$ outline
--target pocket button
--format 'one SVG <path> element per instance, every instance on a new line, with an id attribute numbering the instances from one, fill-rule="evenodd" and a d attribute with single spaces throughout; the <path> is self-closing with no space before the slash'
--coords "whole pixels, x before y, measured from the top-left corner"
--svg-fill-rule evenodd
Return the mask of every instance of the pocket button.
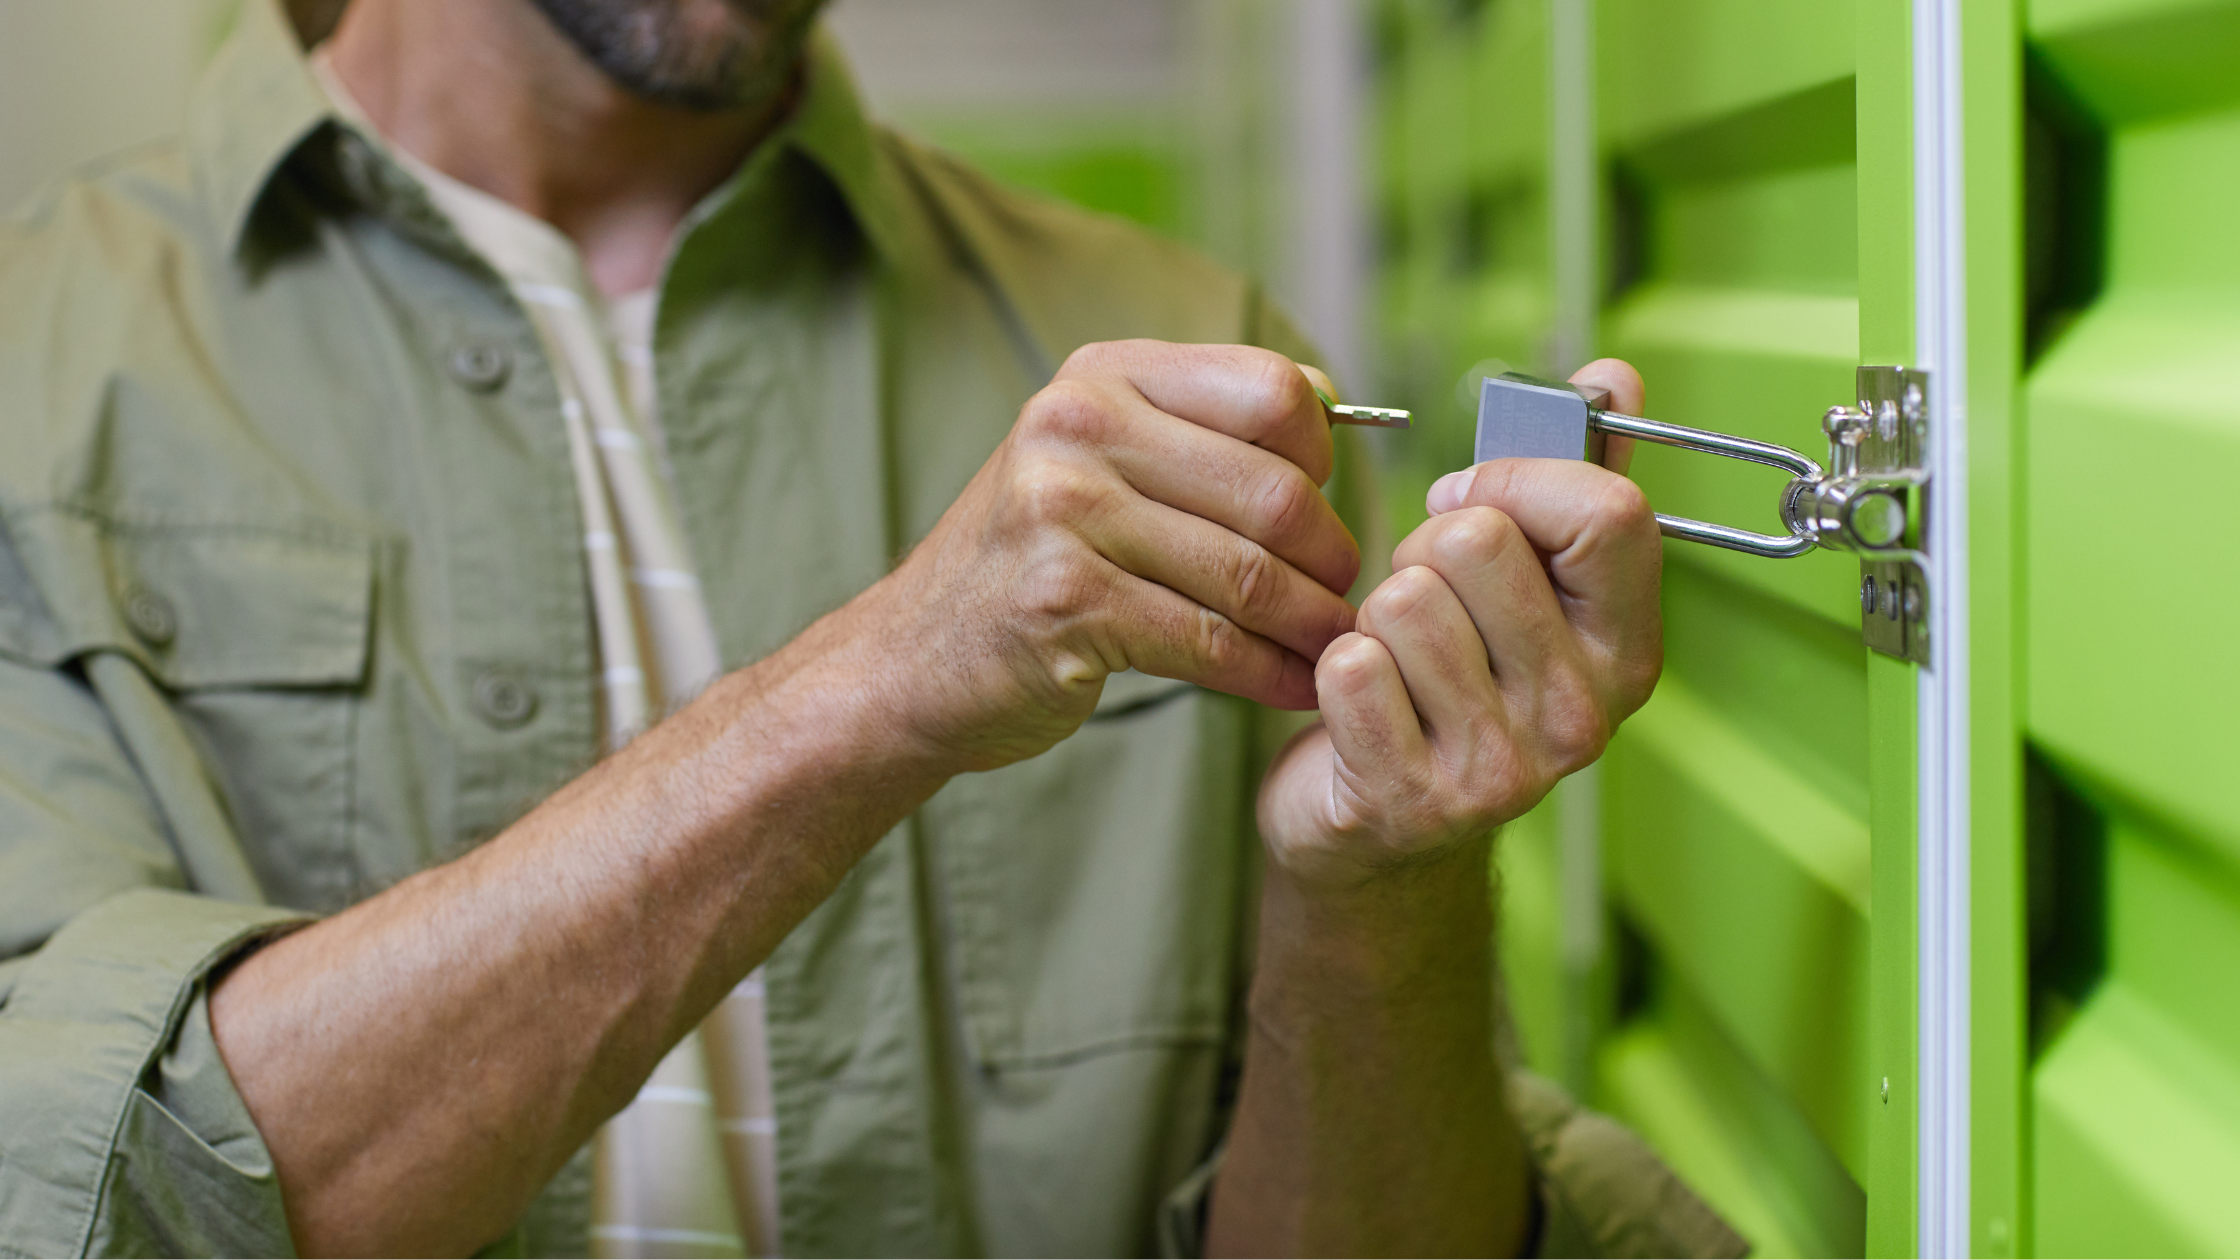
<path id="1" fill-rule="evenodd" d="M 494 343 L 481 341 L 464 341 L 452 347 L 448 356 L 447 366 L 454 379 L 467 388 L 476 392 L 486 393 L 494 391 L 504 384 L 510 370 L 510 357 L 503 347 Z"/>
<path id="2" fill-rule="evenodd" d="M 472 698 L 475 709 L 489 725 L 500 728 L 516 727 L 528 721 L 537 708 L 537 694 L 530 684 L 511 672 L 501 669 L 488 669 L 477 675 L 472 684 Z"/>
<path id="3" fill-rule="evenodd" d="M 159 648 L 169 645 L 176 638 L 177 622 L 175 609 L 168 598 L 144 584 L 135 583 L 126 589 L 123 600 L 123 610 L 126 621 L 133 634 L 148 646 Z"/>

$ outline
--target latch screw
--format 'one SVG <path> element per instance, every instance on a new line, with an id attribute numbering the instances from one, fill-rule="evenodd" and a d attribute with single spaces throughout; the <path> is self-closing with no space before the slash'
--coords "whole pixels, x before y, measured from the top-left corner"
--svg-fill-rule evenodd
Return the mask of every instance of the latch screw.
<path id="1" fill-rule="evenodd" d="M 1876 581 L 1871 574 L 1863 578 L 1861 590 L 1862 615 L 1871 615 L 1876 611 L 1877 603 Z"/>

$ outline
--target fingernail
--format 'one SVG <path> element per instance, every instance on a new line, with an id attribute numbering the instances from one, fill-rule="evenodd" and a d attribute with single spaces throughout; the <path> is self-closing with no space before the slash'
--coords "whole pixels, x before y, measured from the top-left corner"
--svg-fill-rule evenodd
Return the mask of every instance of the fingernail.
<path id="1" fill-rule="evenodd" d="M 1436 515 L 1459 508 L 1464 502 L 1474 481 L 1477 469 L 1473 467 L 1444 475 L 1433 484 L 1427 495 L 1427 509 L 1430 514 Z"/>

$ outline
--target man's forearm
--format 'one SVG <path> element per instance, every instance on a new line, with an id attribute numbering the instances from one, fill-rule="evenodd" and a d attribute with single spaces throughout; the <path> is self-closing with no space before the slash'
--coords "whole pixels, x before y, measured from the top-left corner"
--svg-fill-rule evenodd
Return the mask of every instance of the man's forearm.
<path id="1" fill-rule="evenodd" d="M 1223 1170 L 1214 1190 L 1207 1241 L 1210 1254 L 1505 1255 L 1519 1247 L 1526 1219 L 1526 1174 L 1522 1144 L 1509 1117 L 1492 1045 L 1492 951 L 1486 843 L 1475 840 L 1422 865 L 1381 877 L 1382 883 L 1348 904 L 1304 893 L 1273 867 L 1262 897 L 1261 928 L 1244 1081 Z"/>
<path id="2" fill-rule="evenodd" d="M 305 1253 L 467 1253 L 500 1236 L 559 1165 L 631 1097 L 662 1056 L 803 918 L 877 839 L 940 786 L 945 772 L 882 724 L 885 707 L 863 692 L 877 672 L 823 647 L 838 636 L 828 624 L 764 663 L 721 680 L 696 702 L 567 786 L 485 847 L 256 952 L 213 991 L 212 1021 L 223 1055 L 275 1159 L 298 1246 Z"/>

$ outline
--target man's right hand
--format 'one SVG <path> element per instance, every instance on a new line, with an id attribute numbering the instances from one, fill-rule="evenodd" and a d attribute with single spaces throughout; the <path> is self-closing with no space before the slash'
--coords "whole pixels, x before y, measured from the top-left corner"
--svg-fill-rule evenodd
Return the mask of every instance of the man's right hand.
<path id="1" fill-rule="evenodd" d="M 1303 369 L 1279 354 L 1254 348 L 1131 341 L 1084 346 L 1024 408 L 1013 430 L 927 537 L 895 572 L 841 613 L 851 637 L 879 645 L 880 695 L 900 703 L 902 729 L 956 769 L 985 769 L 1033 756 L 1069 735 L 1092 712 L 1107 675 L 1128 669 L 1191 682 L 1288 709 L 1315 707 L 1314 662 L 1328 643 L 1354 626 L 1354 610 L 1343 597 L 1360 570 L 1359 548 L 1318 488 L 1332 473 L 1329 423 Z"/>

